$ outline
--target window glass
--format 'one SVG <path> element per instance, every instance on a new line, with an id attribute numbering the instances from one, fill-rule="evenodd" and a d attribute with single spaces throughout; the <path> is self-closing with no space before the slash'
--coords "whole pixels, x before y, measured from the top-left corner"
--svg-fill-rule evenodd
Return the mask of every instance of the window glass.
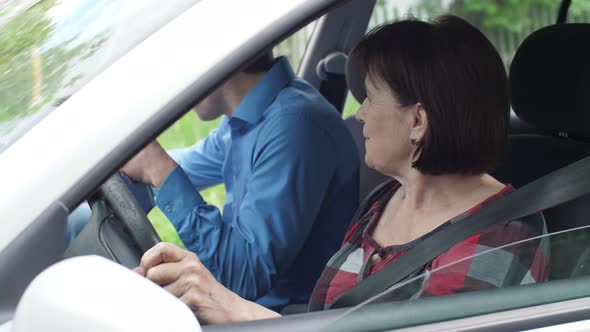
<path id="1" fill-rule="evenodd" d="M 158 142 L 167 150 L 191 146 L 201 139 L 205 138 L 210 132 L 218 126 L 221 119 L 210 121 L 203 121 L 199 119 L 195 112 L 190 111 L 171 126 L 157 138 Z M 317 21 L 313 21 L 277 45 L 273 49 L 273 53 L 275 57 L 284 56 L 288 57 L 294 69 L 297 70 L 305 53 L 309 41 L 315 27 Z M 163 240 L 170 242 L 181 243 L 174 229 L 162 212 L 155 208 L 150 212 L 149 217 Z M 204 190 L 200 192 L 205 201 L 217 207 L 222 211 L 225 200 L 226 193 L 224 184 L 220 184 Z"/>
<path id="2" fill-rule="evenodd" d="M 275 56 L 288 56 L 293 67 L 297 71 L 301 64 L 301 61 L 304 55 L 313 32 L 317 23 L 317 20 L 312 22 L 289 37 L 274 47 L 273 52 Z"/>
<path id="3" fill-rule="evenodd" d="M 512 59 L 519 45 L 529 34 L 538 29 L 555 23 L 561 1 L 553 0 L 492 1 L 484 0 L 378 0 L 370 21 L 369 30 L 382 24 L 395 21 L 409 17 L 414 17 L 422 19 L 430 19 L 442 14 L 450 13 L 463 18 L 481 30 L 492 42 L 500 54 L 508 70 Z M 568 23 L 578 22 L 590 22 L 590 1 L 572 1 L 568 16 Z M 348 117 L 354 114 L 360 105 L 349 93 L 343 112 L 343 117 Z"/>
<path id="4" fill-rule="evenodd" d="M 131 0 L 110 1 L 106 0 L 64 0 L 18 1 L 0 1 L 0 152 L 105 68 L 155 31 L 199 0 L 173 0 L 163 7 L 158 0 L 147 0 L 139 2 Z"/>
<path id="5" fill-rule="evenodd" d="M 413 16 L 422 19 L 429 19 L 441 14 L 450 13 L 461 17 L 473 24 L 487 36 L 498 50 L 508 71 L 513 56 L 521 42 L 532 32 L 542 27 L 555 23 L 560 1 L 540 0 L 514 1 L 498 1 L 476 0 L 472 1 L 452 0 L 437 1 L 421 0 L 378 0 L 370 22 L 369 30 L 382 24 Z M 568 280 L 590 275 L 590 226 L 575 228 L 571 225 L 583 225 L 587 222 L 567 220 L 555 220 L 555 215 L 548 211 L 546 217 L 552 216 L 548 221 L 549 228 L 552 233 L 541 237 L 548 240 L 550 267 L 547 279 L 538 281 Z M 496 258 L 510 253 L 519 247 L 525 247 L 539 241 L 540 237 L 489 250 L 478 250 L 477 254 L 435 269 L 418 271 L 406 280 L 392 287 L 381 294 L 354 308 L 346 315 L 352 315 L 357 310 L 369 304 L 392 301 L 414 300 L 435 295 L 445 295 L 443 290 L 431 287 L 438 280 L 448 280 L 452 282 L 456 279 L 452 276 L 460 271 L 469 273 L 470 264 L 475 260 L 486 261 L 493 265 Z M 590 1 L 572 1 L 568 17 L 568 23 L 590 22 Z M 354 115 L 360 104 L 349 94 L 343 113 L 344 118 Z M 527 284 L 535 280 L 525 273 L 521 284 Z M 562 213 L 569 218 L 576 217 L 575 208 L 567 213 Z M 513 267 L 519 270 L 521 261 Z M 491 288 L 493 281 L 488 279 Z"/>
<path id="6" fill-rule="evenodd" d="M 158 137 L 157 140 L 162 146 L 166 150 L 188 147 L 194 144 L 199 140 L 204 138 L 214 129 L 219 125 L 220 119 L 209 121 L 203 121 L 199 119 L 195 112 L 190 111 L 179 119 Z M 174 227 L 159 208 L 156 206 L 149 212 L 148 217 L 151 222 L 163 241 L 175 243 L 180 246 L 183 245 Z M 222 213 L 225 200 L 226 191 L 224 184 L 220 184 L 201 191 L 200 193 L 206 202 L 217 207 Z"/>
<path id="7" fill-rule="evenodd" d="M 158 137 L 158 141 L 166 150 L 187 147 L 192 145 L 209 134 L 214 129 L 219 125 L 220 119 L 212 121 L 201 121 L 194 112 L 189 112 L 170 127 Z M 281 56 L 288 56 L 295 71 L 300 65 L 308 43 L 317 21 L 314 21 L 298 31 L 274 47 L 273 53 L 276 57 Z M 223 185 L 219 185 L 205 190 L 201 193 L 207 202 L 222 209 L 225 198 L 225 190 Z"/>
<path id="8" fill-rule="evenodd" d="M 474 254 L 440 267 L 433 268 L 426 266 L 403 281 L 348 311 L 342 318 L 352 314 L 357 310 L 367 305 L 376 303 L 414 300 L 436 296 L 443 296 L 456 294 L 455 289 L 461 289 L 461 293 L 472 291 L 490 289 L 501 287 L 506 281 L 494 277 L 493 269 L 505 267 L 514 282 L 524 285 L 534 283 L 585 277 L 590 275 L 590 225 L 557 232 L 516 242 L 495 248 L 488 248 L 478 245 Z M 535 250 L 539 256 L 544 256 L 546 251 L 549 264 L 544 268 L 540 268 L 533 263 L 514 259 L 514 253 Z M 531 305 L 535 303 L 535 298 L 531 296 L 530 301 Z M 454 314 L 451 309 L 446 311 L 450 314 Z M 498 311 L 504 310 L 499 307 Z"/>

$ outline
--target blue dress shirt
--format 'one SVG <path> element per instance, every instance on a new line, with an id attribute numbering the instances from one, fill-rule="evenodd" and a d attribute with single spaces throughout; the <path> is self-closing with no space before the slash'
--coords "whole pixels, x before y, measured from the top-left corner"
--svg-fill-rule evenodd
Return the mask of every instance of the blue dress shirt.
<path id="1" fill-rule="evenodd" d="M 316 281 L 328 260 L 338 250 L 358 202 L 358 172 L 360 160 L 353 139 L 336 110 L 310 85 L 296 77 L 285 57 L 279 59 L 247 95 L 229 119 L 224 117 L 219 126 L 205 138 L 189 148 L 168 151 L 179 165 L 165 180 L 157 194 L 156 203 L 173 224 L 187 249 L 195 253 L 218 281 L 241 296 L 273 309 L 279 309 L 290 303 L 307 303 Z M 206 203 L 197 191 L 224 182 L 227 191 L 223 214 L 215 207 Z"/>

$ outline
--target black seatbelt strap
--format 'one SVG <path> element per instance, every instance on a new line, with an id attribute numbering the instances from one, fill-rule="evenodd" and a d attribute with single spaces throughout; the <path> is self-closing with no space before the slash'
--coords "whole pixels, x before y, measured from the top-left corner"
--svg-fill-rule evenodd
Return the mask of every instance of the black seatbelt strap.
<path id="1" fill-rule="evenodd" d="M 551 173 L 520 188 L 488 203 L 485 208 L 446 227 L 424 239 L 400 257 L 376 273 L 368 277 L 351 290 L 344 294 L 333 304 L 332 308 L 338 308 L 347 307 L 359 304 L 387 290 L 455 245 L 472 236 L 481 233 L 493 226 L 522 218 L 543 210 L 553 207 L 590 193 L 590 156 Z"/>

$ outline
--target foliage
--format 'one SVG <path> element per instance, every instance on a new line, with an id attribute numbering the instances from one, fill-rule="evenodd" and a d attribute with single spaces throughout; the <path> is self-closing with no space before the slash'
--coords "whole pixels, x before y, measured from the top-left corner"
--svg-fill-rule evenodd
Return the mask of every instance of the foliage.
<path id="1" fill-rule="evenodd" d="M 549 9 L 557 13 L 559 3 L 553 0 L 504 0 L 498 1 L 476 0 L 454 0 L 450 7 L 450 12 L 462 17 L 469 21 L 476 26 L 485 29 L 498 29 L 518 33 L 528 31 L 533 24 L 533 20 L 532 11 L 542 9 Z"/>
<path id="2" fill-rule="evenodd" d="M 105 37 L 99 34 L 89 41 L 81 42 L 74 38 L 57 42 L 51 39 L 55 29 L 55 25 L 50 18 L 49 11 L 56 4 L 56 0 L 41 1 L 12 19 L 3 27 L 0 36 L 0 89 L 0 121 L 15 120 L 36 112 L 53 102 L 59 92 L 70 87 L 81 77 L 70 73 L 70 67 L 90 57 L 100 47 Z"/>
<path id="3" fill-rule="evenodd" d="M 586 0 L 573 0 L 571 3 L 568 13 L 569 17 L 573 16 L 577 16 L 586 15 L 586 17 L 590 16 L 590 1 Z M 584 22 L 588 24 L 588 21 Z"/>
<path id="4" fill-rule="evenodd" d="M 0 121 L 9 121 L 13 124 L 19 120 L 48 106 L 54 106 L 67 98 L 67 93 L 82 77 L 80 68 L 73 68 L 94 54 L 107 39 L 105 33 L 98 33 L 89 40 L 81 41 L 76 37 L 63 40 L 55 37 L 56 26 L 51 17 L 51 9 L 59 3 L 55 0 L 37 1 L 37 3 L 14 17 L 3 26 L 0 36 L 0 105 Z M 162 134 L 158 139 L 166 149 L 179 148 L 189 146 L 207 135 L 219 122 L 199 122 L 192 111 Z M 183 245 L 173 227 L 161 211 L 156 208 L 150 212 L 150 219 L 163 240 Z M 224 186 L 217 186 L 202 192 L 204 198 L 210 203 L 222 208 L 225 197 Z"/>
<path id="5" fill-rule="evenodd" d="M 8 22 L 2 29 L 2 34 L 0 34 L 0 63 L 7 63 L 13 58 L 30 50 L 35 45 L 42 45 L 47 39 L 54 27 L 47 15 L 48 10 L 54 6 L 56 0 L 48 0 L 39 3 L 30 8 L 25 12 Z"/>

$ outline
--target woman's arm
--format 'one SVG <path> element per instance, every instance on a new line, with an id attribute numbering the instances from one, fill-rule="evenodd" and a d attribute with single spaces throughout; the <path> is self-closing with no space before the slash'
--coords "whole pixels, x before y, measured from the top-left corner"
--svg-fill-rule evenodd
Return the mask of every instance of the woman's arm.
<path id="1" fill-rule="evenodd" d="M 214 324 L 236 322 L 280 317 L 280 315 L 255 303 L 243 299 L 217 282 L 210 272 L 206 269 L 194 253 L 184 250 L 172 244 L 162 242 L 153 247 L 144 254 L 139 267 L 135 271 L 161 286 L 182 301 L 191 309 L 202 324 Z"/>

